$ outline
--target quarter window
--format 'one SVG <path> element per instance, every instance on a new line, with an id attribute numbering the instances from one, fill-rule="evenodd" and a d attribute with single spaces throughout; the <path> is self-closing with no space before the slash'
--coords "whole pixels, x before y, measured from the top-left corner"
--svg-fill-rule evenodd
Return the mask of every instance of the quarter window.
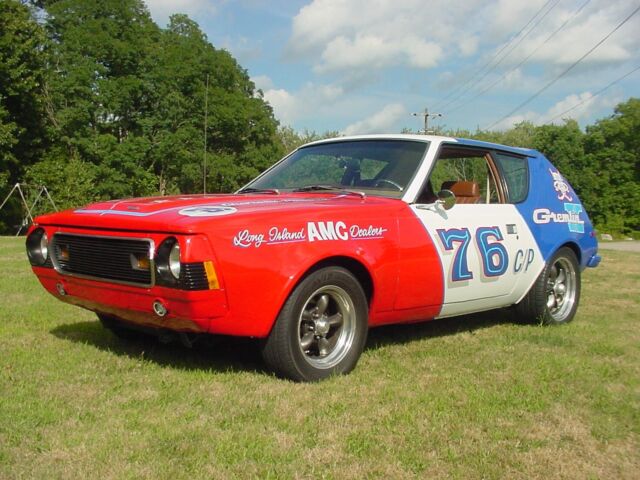
<path id="1" fill-rule="evenodd" d="M 507 192 L 509 203 L 518 203 L 524 201 L 528 194 L 528 162 L 526 157 L 520 157 L 497 152 L 493 155 L 504 177 L 508 192 Z"/>

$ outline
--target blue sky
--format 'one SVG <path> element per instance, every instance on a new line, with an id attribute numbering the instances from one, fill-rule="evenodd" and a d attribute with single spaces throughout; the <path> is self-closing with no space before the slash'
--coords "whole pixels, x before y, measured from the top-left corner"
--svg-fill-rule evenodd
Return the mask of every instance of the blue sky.
<path id="1" fill-rule="evenodd" d="M 554 121 L 575 117 L 583 126 L 610 114 L 614 105 L 632 96 L 640 97 L 640 69 L 595 97 L 596 92 L 640 66 L 640 11 L 634 15 L 593 52 L 525 106 L 511 112 L 570 67 L 613 30 L 640 5 L 637 0 L 437 0 L 311 0 L 307 1 L 261 0 L 145 0 L 155 21 L 164 28 L 171 13 L 185 13 L 198 22 L 214 46 L 227 49 L 235 56 L 261 90 L 281 123 L 297 130 L 338 131 L 348 134 L 398 132 L 403 128 L 421 129 L 423 120 L 410 114 L 428 109 L 444 116 L 430 120 L 433 125 L 474 130 L 479 128 L 505 129 L 524 119 L 542 125 L 576 105 L 580 105 Z"/>

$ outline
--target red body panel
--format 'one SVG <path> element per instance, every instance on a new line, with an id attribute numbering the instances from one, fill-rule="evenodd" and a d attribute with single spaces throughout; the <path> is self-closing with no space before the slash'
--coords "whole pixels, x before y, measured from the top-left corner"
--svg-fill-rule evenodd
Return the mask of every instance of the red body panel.
<path id="1" fill-rule="evenodd" d="M 316 193 L 281 195 L 231 195 L 164 197 L 99 203 L 79 210 L 38 217 L 37 224 L 45 229 L 50 239 L 56 231 L 115 236 L 151 238 L 157 246 L 171 233 L 180 241 L 183 262 L 212 261 L 220 283 L 219 290 L 187 291 L 157 286 L 145 288 L 77 278 L 60 274 L 52 268 L 33 267 L 45 289 L 60 299 L 99 312 L 112 314 L 131 322 L 180 330 L 206 331 L 212 333 L 261 337 L 268 335 L 280 309 L 295 286 L 310 268 L 322 261 L 344 257 L 357 261 L 366 269 L 372 279 L 373 289 L 370 305 L 369 325 L 430 319 L 437 315 L 441 308 L 443 297 L 443 273 L 435 248 L 423 226 L 404 202 L 385 198 Z M 158 298 L 168 306 L 169 314 L 161 319 L 153 313 L 152 302 Z M 68 294 L 60 297 L 55 286 L 60 282 Z M 183 210 L 201 206 L 206 210 Z"/>

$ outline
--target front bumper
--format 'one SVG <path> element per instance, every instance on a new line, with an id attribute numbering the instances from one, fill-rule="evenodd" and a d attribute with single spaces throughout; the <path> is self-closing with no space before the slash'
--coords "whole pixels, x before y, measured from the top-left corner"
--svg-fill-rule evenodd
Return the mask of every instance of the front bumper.
<path id="1" fill-rule="evenodd" d="M 135 287 L 61 275 L 52 268 L 33 267 L 34 272 L 45 289 L 59 300 L 99 313 L 114 316 L 124 321 L 147 327 L 187 332 L 210 332 L 215 319 L 223 317 L 227 314 L 226 296 L 224 290 L 187 291 L 157 286 L 149 288 Z M 153 304 L 159 300 L 167 309 L 166 315 L 160 316 L 154 311 Z"/>

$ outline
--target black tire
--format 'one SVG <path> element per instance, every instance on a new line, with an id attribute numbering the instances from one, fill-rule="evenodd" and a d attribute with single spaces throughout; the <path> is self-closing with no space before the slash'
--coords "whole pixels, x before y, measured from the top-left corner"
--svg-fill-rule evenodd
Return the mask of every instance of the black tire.
<path id="1" fill-rule="evenodd" d="M 520 319 L 529 322 L 534 322 L 547 325 L 556 325 L 568 323 L 573 320 L 578 307 L 581 289 L 581 281 L 579 265 L 575 253 L 569 247 L 561 247 L 547 263 L 545 267 L 530 290 L 520 303 L 516 304 L 516 311 Z"/>
<path id="2" fill-rule="evenodd" d="M 136 329 L 129 328 L 117 319 L 110 316 L 98 313 L 97 316 L 104 328 L 112 332 L 117 337 L 124 340 L 131 341 L 139 340 L 144 338 L 144 334 Z"/>
<path id="3" fill-rule="evenodd" d="M 293 291 L 285 303 L 262 350 L 264 361 L 278 376 L 296 381 L 308 382 L 321 380 L 333 375 L 346 374 L 354 368 L 362 352 L 366 341 L 368 326 L 368 303 L 364 292 L 358 280 L 346 269 L 333 266 L 320 269 L 307 275 Z"/>

